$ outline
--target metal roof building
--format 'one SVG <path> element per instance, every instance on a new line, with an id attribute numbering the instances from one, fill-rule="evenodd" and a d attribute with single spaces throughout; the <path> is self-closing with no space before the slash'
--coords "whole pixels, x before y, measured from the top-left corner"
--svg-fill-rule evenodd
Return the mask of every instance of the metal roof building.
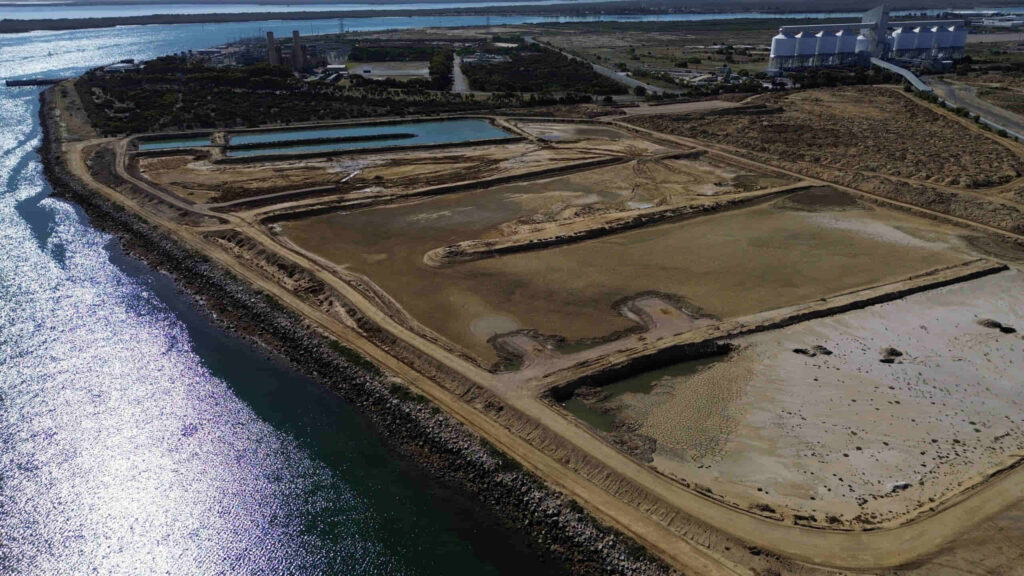
<path id="1" fill-rule="evenodd" d="M 860 22 L 815 25 L 783 26 L 772 40 L 770 56 L 770 69 L 783 70 L 816 66 L 838 66 L 856 64 L 866 65 L 872 57 L 925 61 L 947 60 L 962 57 L 967 35 L 964 20 L 943 20 L 890 22 L 888 12 L 883 5 L 864 14 Z"/>

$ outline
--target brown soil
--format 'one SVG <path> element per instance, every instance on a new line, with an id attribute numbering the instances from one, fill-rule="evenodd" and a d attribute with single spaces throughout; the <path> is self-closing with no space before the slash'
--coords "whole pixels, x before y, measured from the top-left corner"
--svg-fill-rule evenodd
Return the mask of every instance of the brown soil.
<path id="1" fill-rule="evenodd" d="M 495 332 L 486 327 L 534 329 L 571 340 L 599 337 L 634 325 L 614 310 L 613 303 L 626 296 L 653 290 L 681 296 L 717 316 L 728 318 L 793 304 L 861 286 L 896 279 L 921 270 L 963 260 L 965 256 L 950 246 L 957 243 L 948 229 L 879 209 L 843 216 L 778 209 L 769 205 L 685 222 L 652 227 L 567 246 L 435 269 L 423 264 L 423 253 L 449 241 L 483 236 L 491 225 L 512 217 L 522 204 L 511 194 L 529 191 L 515 186 L 478 193 L 448 196 L 406 205 L 320 216 L 283 225 L 283 234 L 302 247 L 342 267 L 365 274 L 398 301 L 416 319 L 489 363 L 498 359 L 488 340 Z"/>
<path id="2" fill-rule="evenodd" d="M 1008 183 L 1024 174 L 1024 161 L 1014 150 L 976 132 L 965 130 L 952 120 L 897 93 L 876 87 L 809 90 L 758 97 L 758 103 L 782 109 L 781 113 L 757 115 L 719 115 L 631 118 L 630 122 L 648 128 L 764 153 L 789 161 L 807 163 L 853 172 L 876 173 L 914 180 L 968 188 L 983 188 Z"/>
<path id="3" fill-rule="evenodd" d="M 422 150 L 298 160 L 256 161 L 249 163 L 216 164 L 205 158 L 184 156 L 144 157 L 138 160 L 142 175 L 183 197 L 198 203 L 226 202 L 251 197 L 316 187 L 328 187 L 340 194 L 397 194 L 431 186 L 525 173 L 574 162 L 581 162 L 615 155 L 640 153 L 657 148 L 616 130 L 624 137 L 617 140 L 582 141 L 566 143 L 557 147 L 546 147 L 539 144 L 522 143 L 426 151 Z"/>

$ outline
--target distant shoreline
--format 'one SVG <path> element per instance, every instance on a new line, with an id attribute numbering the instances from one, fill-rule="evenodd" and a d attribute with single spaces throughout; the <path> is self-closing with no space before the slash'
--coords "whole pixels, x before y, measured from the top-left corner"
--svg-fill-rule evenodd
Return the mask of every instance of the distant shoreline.
<path id="1" fill-rule="evenodd" d="M 695 0 L 679 3 L 668 0 L 645 2 L 641 0 L 622 0 L 606 2 L 580 2 L 540 5 L 514 5 L 396 10 L 300 10 L 292 12 L 257 12 L 194 14 L 162 14 L 131 16 L 76 18 L 0 19 L 0 33 L 22 33 L 34 31 L 53 31 L 102 28 L 131 25 L 151 25 L 246 22 L 282 20 L 313 20 L 345 18 L 516 15 L 525 16 L 582 17 L 614 14 L 628 16 L 667 14 L 725 14 L 735 12 L 758 12 L 767 14 L 853 12 L 870 8 L 876 0 L 856 0 L 852 2 L 837 0 L 797 0 L 768 2 L 757 0 Z M 959 0 L 940 5 L 941 0 L 907 0 L 892 3 L 891 10 L 971 9 L 973 5 L 969 1 Z M 996 8 L 1024 5 L 1021 1 L 989 0 L 985 5 Z M 303 0 L 307 4 L 332 3 L 326 0 Z M 65 6 L 80 6 L 95 5 L 91 2 L 86 4 L 72 3 Z M 208 0 L 199 0 L 204 4 L 217 4 Z M 267 0 L 258 0 L 267 3 L 280 3 Z M 516 0 L 496 0 L 504 2 L 513 2 Z M 117 3 L 129 5 L 137 2 Z"/>
<path id="2" fill-rule="evenodd" d="M 358 10 L 324 11 L 310 10 L 290 12 L 251 12 L 196 14 L 161 14 L 134 16 L 79 18 L 15 19 L 0 20 L 0 33 L 20 33 L 43 30 L 57 31 L 62 30 L 105 28 L 130 25 L 151 25 L 246 22 L 282 20 L 314 20 L 348 18 L 469 16 L 504 15 L 547 16 L 555 17 L 562 16 L 584 17 L 608 14 L 608 9 L 615 8 L 614 13 L 624 15 L 685 13 L 726 13 L 736 11 L 727 9 L 691 10 L 660 10 L 644 9 L 634 2 L 599 3 L 544 5 L 523 5 L 457 8 L 432 8 L 401 10 Z"/>

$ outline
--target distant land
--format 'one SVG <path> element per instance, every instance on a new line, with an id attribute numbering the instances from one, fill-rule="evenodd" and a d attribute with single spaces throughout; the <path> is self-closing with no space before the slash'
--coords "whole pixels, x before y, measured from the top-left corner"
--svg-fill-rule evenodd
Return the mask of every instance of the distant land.
<path id="1" fill-rule="evenodd" d="M 608 14 L 629 15 L 687 13 L 725 13 L 739 11 L 776 13 L 813 12 L 846 12 L 868 9 L 879 2 L 874 0 L 634 0 L 536 5 L 515 5 L 513 0 L 502 6 L 469 6 L 457 8 L 394 10 L 314 10 L 287 12 L 258 12 L 259 4 L 281 4 L 264 0 L 250 2 L 257 11 L 237 13 L 190 14 L 162 14 L 116 17 L 16 19 L 0 19 L 0 33 L 17 33 L 41 30 L 63 30 L 112 27 L 123 25 L 186 24 L 284 20 L 299 20 L 412 16 L 468 16 L 481 15 L 582 16 Z M 977 7 L 973 0 L 903 0 L 887 3 L 891 10 L 973 9 Z M 71 4 L 78 6 L 95 5 L 149 5 L 153 3 L 125 0 L 102 1 L 93 0 L 72 0 Z M 1012 0 L 987 0 L 985 7 L 992 8 L 1022 6 L 1021 2 Z M 325 0 L 289 0 L 290 4 L 302 5 L 339 4 Z M 189 0 L 190 4 L 240 4 L 229 0 Z M 396 0 L 379 0 L 379 4 L 400 4 L 409 2 Z M 431 3 L 439 3 L 445 0 L 424 0 Z"/>
<path id="2" fill-rule="evenodd" d="M 317 5 L 374 4 L 385 5 L 414 3 L 419 4 L 453 4 L 506 3 L 511 4 L 524 2 L 524 0 L 375 0 L 354 1 L 322 0 L 182 0 L 178 2 L 172 2 L 137 0 L 26 0 L 10 2 L 12 1 L 0 1 L 0 6 L 8 5 L 17 6 L 35 5 L 44 6 L 115 6 L 120 5 L 129 6 L 146 5 L 157 6 L 167 4 L 216 5 L 242 5 L 247 4 L 256 6 L 265 5 Z M 586 0 L 552 0 L 564 3 L 575 3 L 586 2 Z"/>

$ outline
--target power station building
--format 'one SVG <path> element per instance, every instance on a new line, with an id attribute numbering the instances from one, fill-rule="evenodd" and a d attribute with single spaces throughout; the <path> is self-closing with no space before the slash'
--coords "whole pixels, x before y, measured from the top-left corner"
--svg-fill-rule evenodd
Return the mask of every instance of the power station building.
<path id="1" fill-rule="evenodd" d="M 964 20 L 947 20 L 890 22 L 885 7 L 880 6 L 864 14 L 860 22 L 794 26 L 783 26 L 772 40 L 770 56 L 770 69 L 779 71 L 811 67 L 855 65 L 868 65 L 871 58 L 929 63 L 955 60 L 963 56 L 967 33 Z"/>
<path id="2" fill-rule="evenodd" d="M 288 65 L 292 70 L 299 71 L 305 69 L 310 62 L 310 55 L 308 49 L 303 44 L 299 31 L 293 31 L 292 36 L 292 40 L 287 57 L 282 48 L 276 41 L 273 32 L 267 32 L 267 39 L 268 63 L 272 66 L 277 66 Z"/>

